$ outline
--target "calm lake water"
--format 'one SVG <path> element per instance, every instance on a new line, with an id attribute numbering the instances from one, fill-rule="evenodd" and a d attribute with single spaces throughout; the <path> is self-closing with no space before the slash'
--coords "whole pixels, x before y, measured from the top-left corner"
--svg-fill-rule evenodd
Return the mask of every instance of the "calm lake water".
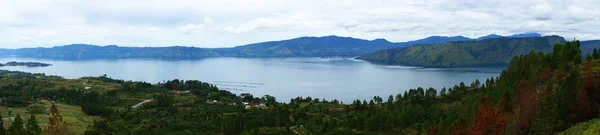
<path id="1" fill-rule="evenodd" d="M 99 76 L 106 74 L 110 77 L 119 79 L 151 82 L 156 83 L 173 79 L 198 80 L 214 84 L 222 89 L 229 90 L 235 93 L 250 93 L 256 96 L 261 96 L 266 94 L 274 96 L 280 101 L 288 102 L 292 98 L 299 96 L 318 98 L 330 100 L 335 99 L 348 103 L 356 99 L 370 99 L 377 94 L 385 99 L 391 94 L 402 93 L 410 88 L 423 87 L 432 87 L 438 89 L 455 85 L 464 82 L 468 85 L 476 79 L 484 80 L 493 76 L 498 76 L 502 68 L 498 67 L 488 68 L 462 68 L 456 69 L 422 68 L 399 66 L 378 65 L 359 60 L 343 58 L 276 58 L 256 59 L 234 58 L 213 58 L 197 60 L 170 60 L 138 59 L 90 60 L 75 61 L 21 58 L 12 57 L 10 58 L 0 58 L 0 62 L 17 61 L 24 62 L 28 61 L 49 63 L 54 65 L 49 67 L 1 67 L 0 69 L 13 70 L 62 76 L 66 78 L 77 78 L 85 76 Z"/>

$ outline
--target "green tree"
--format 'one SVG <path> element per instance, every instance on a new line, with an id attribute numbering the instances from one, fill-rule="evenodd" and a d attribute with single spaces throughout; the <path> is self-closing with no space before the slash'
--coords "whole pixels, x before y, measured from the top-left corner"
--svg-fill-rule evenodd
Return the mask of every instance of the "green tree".
<path id="1" fill-rule="evenodd" d="M 40 135 L 42 131 L 41 127 L 39 126 L 37 121 L 34 115 L 32 114 L 30 117 L 26 126 L 27 134 L 30 135 Z"/>
<path id="2" fill-rule="evenodd" d="M 13 135 L 24 135 L 25 133 L 25 131 L 23 125 L 23 121 L 21 117 L 20 118 L 20 114 L 16 114 L 18 115 L 15 118 L 15 119 L 10 126 L 8 130 L 8 134 Z"/>
<path id="3" fill-rule="evenodd" d="M 5 135 L 6 134 L 6 130 L 4 126 L 3 127 L 4 123 L 3 118 L 4 118 L 1 114 L 0 112 L 0 135 Z"/>
<path id="4" fill-rule="evenodd" d="M 571 114 L 574 110 L 575 109 L 576 95 L 578 91 L 574 89 L 576 89 L 580 88 L 580 85 L 581 79 L 579 74 L 578 71 L 572 71 L 567 77 L 560 87 L 557 94 L 557 99 L 558 115 L 560 119 L 561 117 L 563 121 L 567 122 L 571 121 Z M 558 123 L 557 126 L 560 130 L 567 127 L 564 127 L 572 123 Z"/>
<path id="5" fill-rule="evenodd" d="M 440 92 L 440 95 L 445 96 L 446 96 L 447 92 L 446 87 L 443 87 Z"/>
<path id="6" fill-rule="evenodd" d="M 600 52 L 598 52 L 598 51 L 595 47 L 592 55 L 595 59 L 600 59 Z"/>

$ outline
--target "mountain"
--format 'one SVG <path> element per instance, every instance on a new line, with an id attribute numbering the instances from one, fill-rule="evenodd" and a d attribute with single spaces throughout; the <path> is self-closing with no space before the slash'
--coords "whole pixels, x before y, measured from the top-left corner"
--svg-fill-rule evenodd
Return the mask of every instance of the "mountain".
<path id="1" fill-rule="evenodd" d="M 504 37 L 509 38 L 518 38 L 535 37 L 542 37 L 542 35 L 538 33 L 523 33 L 519 34 L 516 34 L 508 36 L 503 36 L 495 34 L 492 34 L 485 36 L 480 37 L 475 40 L 482 40 L 494 38 L 500 38 Z"/>
<path id="2" fill-rule="evenodd" d="M 587 41 L 581 41 L 581 45 L 582 55 L 584 55 L 584 57 L 587 53 L 592 54 L 592 50 L 593 52 L 594 48 L 596 48 L 600 49 L 600 40 L 591 40 Z"/>
<path id="3" fill-rule="evenodd" d="M 384 39 L 367 40 L 349 37 L 329 36 L 321 37 L 301 37 L 287 40 L 263 42 L 244 45 L 228 48 L 202 48 L 177 46 L 167 47 L 120 47 L 115 45 L 103 46 L 80 44 L 74 44 L 49 48 L 33 48 L 11 49 L 0 49 L 0 55 L 15 55 L 23 57 L 48 58 L 57 59 L 81 59 L 124 58 L 151 58 L 174 59 L 193 59 L 213 57 L 354 57 L 364 55 L 374 51 L 395 48 L 402 48 L 416 45 L 433 44 L 438 44 L 457 41 L 471 41 L 478 40 L 460 36 L 447 37 L 445 36 L 433 36 L 418 40 L 403 42 L 391 42 Z M 496 38 L 502 36 L 486 37 L 487 38 Z"/>
<path id="4" fill-rule="evenodd" d="M 515 34 L 510 36 L 506 36 L 509 38 L 517 38 L 532 37 L 542 37 L 542 35 L 538 33 L 524 33 L 520 34 Z"/>
<path id="5" fill-rule="evenodd" d="M 429 45 L 420 45 L 404 48 L 400 48 L 377 51 L 360 57 L 358 58 L 368 61 L 377 63 L 399 65 L 419 66 L 422 67 L 452 67 L 469 66 L 492 65 L 505 64 L 509 61 L 511 57 L 527 53 L 533 50 L 547 52 L 551 50 L 553 45 L 561 42 L 565 42 L 564 38 L 557 36 L 547 36 L 545 37 L 511 38 L 501 38 L 487 39 L 479 41 L 465 41 L 449 42 L 441 44 Z"/>
<path id="6" fill-rule="evenodd" d="M 489 34 L 491 35 L 483 36 L 476 39 L 478 40 L 482 40 L 494 38 L 499 38 L 504 37 L 496 34 Z"/>
<path id="7" fill-rule="evenodd" d="M 474 40 L 463 36 L 454 36 L 450 37 L 444 36 L 431 36 L 426 38 L 412 41 L 398 43 L 401 44 L 405 44 L 405 46 L 419 45 L 422 44 L 436 44 L 449 42 L 456 41 L 465 41 Z"/>
<path id="8" fill-rule="evenodd" d="M 224 48 L 219 50 L 223 56 L 244 57 L 341 57 L 352 57 L 368 53 L 376 50 L 400 47 L 404 47 L 404 45 L 390 42 L 384 39 L 367 40 L 348 37 L 330 36 L 326 36 L 322 37 L 303 37 L 279 41 L 273 41 L 250 44 L 226 49 Z"/>
<path id="9" fill-rule="evenodd" d="M 216 57 L 220 55 L 212 49 L 207 49 L 191 47 L 182 47 L 178 46 L 170 47 L 119 47 L 114 45 L 106 46 L 101 46 L 81 44 L 73 44 L 71 45 L 60 46 L 49 48 L 23 48 L 14 50 L 13 54 L 24 57 L 46 58 L 61 59 L 89 59 L 112 58 L 169 58 L 186 59 L 195 58 Z"/>

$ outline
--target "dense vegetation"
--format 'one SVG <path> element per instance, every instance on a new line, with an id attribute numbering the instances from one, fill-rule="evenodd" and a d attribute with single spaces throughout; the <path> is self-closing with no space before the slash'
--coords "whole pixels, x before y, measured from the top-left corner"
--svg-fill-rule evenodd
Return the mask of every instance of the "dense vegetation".
<path id="1" fill-rule="evenodd" d="M 452 87 L 437 90 L 433 88 L 417 88 L 384 98 L 376 96 L 368 100 L 358 100 L 345 104 L 338 101 L 306 97 L 297 97 L 286 103 L 278 102 L 276 98 L 268 95 L 257 97 L 246 93 L 238 95 L 222 90 L 210 84 L 198 81 L 173 80 L 158 84 L 153 84 L 112 79 L 105 76 L 97 77 L 87 77 L 79 79 L 95 84 L 94 88 L 104 86 L 117 86 L 103 89 L 83 89 L 73 86 L 61 86 L 61 82 L 70 80 L 57 77 L 49 77 L 18 72 L 3 71 L 0 92 L 11 92 L 14 96 L 5 96 L 0 98 L 5 99 L 17 98 L 25 102 L 4 102 L 2 106 L 25 106 L 38 99 L 52 100 L 56 102 L 81 106 L 82 110 L 89 115 L 101 117 L 86 129 L 85 134 L 321 134 L 489 134 L 550 134 L 562 132 L 566 134 L 575 133 L 600 134 L 596 127 L 600 109 L 600 53 L 596 51 L 582 58 L 579 41 L 557 43 L 549 53 L 531 51 L 525 55 L 519 55 L 512 58 L 509 65 L 499 76 L 483 80 L 475 80 L 469 84 L 461 83 Z M 138 107 L 127 107 L 136 103 L 126 102 L 133 99 L 139 103 L 143 98 L 152 100 Z M 30 128 L 17 128 L 25 130 Z"/>
<path id="2" fill-rule="evenodd" d="M 457 41 L 480 40 L 478 39 L 472 39 L 460 36 L 453 37 L 433 36 L 426 38 L 412 41 L 392 43 L 384 39 L 366 40 L 347 37 L 328 36 L 322 37 L 303 37 L 279 41 L 273 41 L 257 43 L 239 46 L 231 48 L 201 48 L 176 46 L 172 47 L 119 47 L 114 45 L 106 46 L 100 46 L 80 44 L 52 47 L 54 48 L 27 48 L 11 50 L 5 49 L 0 49 L 0 55 L 15 55 L 23 57 L 49 58 L 58 59 L 90 59 L 113 58 L 150 58 L 173 59 L 193 59 L 213 57 L 353 57 L 363 55 L 378 50 L 410 46 L 421 44 L 434 44 L 443 43 L 451 41 Z M 527 34 L 523 36 L 539 36 L 539 34 Z M 495 36 L 487 38 L 497 38 L 502 36 Z"/>
<path id="3" fill-rule="evenodd" d="M 7 66 L 18 66 L 35 67 L 44 67 L 51 66 L 51 64 L 36 62 L 22 62 L 10 61 L 12 62 L 8 62 L 4 64 L 1 64 L 0 62 L 0 67 Z"/>
<path id="4" fill-rule="evenodd" d="M 501 38 L 487 39 L 479 41 L 468 41 L 450 42 L 442 44 L 414 46 L 406 48 L 401 48 L 377 51 L 360 57 L 360 59 L 378 63 L 428 67 L 446 67 L 469 66 L 492 65 L 507 64 L 510 59 L 514 56 L 525 54 L 532 50 L 547 52 L 551 51 L 553 45 L 557 43 L 566 41 L 562 37 L 556 36 L 547 36 L 545 37 L 515 38 Z"/>

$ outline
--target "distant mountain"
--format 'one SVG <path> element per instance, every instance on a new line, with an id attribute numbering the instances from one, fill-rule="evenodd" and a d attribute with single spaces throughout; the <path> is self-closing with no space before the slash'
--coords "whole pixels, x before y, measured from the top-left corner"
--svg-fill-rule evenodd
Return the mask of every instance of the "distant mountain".
<path id="1" fill-rule="evenodd" d="M 323 37 L 303 37 L 279 41 L 273 41 L 257 43 L 234 47 L 229 49 L 223 48 L 219 50 L 223 56 L 246 57 L 352 57 L 368 53 L 377 50 L 401 47 L 405 45 L 390 42 L 384 39 L 369 40 L 359 39 L 349 37 L 329 36 L 325 36 Z"/>
<path id="2" fill-rule="evenodd" d="M 14 50 L 13 54 L 24 57 L 46 58 L 57 59 L 91 59 L 114 58 L 159 58 L 188 59 L 195 58 L 216 57 L 220 55 L 214 52 L 214 50 L 191 47 L 181 47 L 177 46 L 171 47 L 120 47 L 112 45 L 110 46 L 101 46 L 81 44 L 73 44 L 71 45 L 60 46 L 49 48 L 26 48 Z"/>
<path id="3" fill-rule="evenodd" d="M 413 41 L 392 43 L 384 39 L 367 40 L 348 37 L 330 36 L 325 36 L 321 37 L 301 37 L 292 39 L 277 41 L 272 41 L 249 44 L 230 48 L 203 48 L 175 46 L 171 47 L 120 47 L 115 45 L 105 46 L 101 46 L 81 44 L 76 44 L 46 48 L 0 49 L 0 55 L 17 55 L 23 57 L 50 58 L 55 59 L 90 59 L 113 58 L 153 58 L 176 59 L 192 59 L 214 57 L 354 57 L 364 55 L 374 51 L 395 48 L 402 48 L 416 45 L 433 44 L 438 44 L 457 41 L 468 41 L 479 40 L 460 36 L 447 37 L 445 36 L 433 36 Z M 486 37 L 489 38 L 497 38 L 495 37 Z"/>
<path id="4" fill-rule="evenodd" d="M 377 63 L 426 67 L 453 67 L 470 66 L 493 65 L 506 64 L 514 56 L 528 53 L 532 50 L 547 52 L 551 51 L 554 44 L 561 42 L 565 42 L 564 38 L 557 36 L 548 36 L 544 37 L 510 38 L 496 38 L 477 41 L 465 41 L 449 42 L 441 44 L 429 45 L 420 45 L 403 48 L 390 49 L 378 51 L 359 57 L 361 59 Z"/>
<path id="5" fill-rule="evenodd" d="M 542 35 L 538 33 L 523 33 L 519 34 L 516 34 L 508 36 L 503 36 L 495 34 L 492 34 L 485 36 L 480 37 L 475 40 L 482 40 L 494 38 L 500 38 L 504 37 L 509 38 L 518 38 L 535 37 L 542 37 Z"/>
<path id="6" fill-rule="evenodd" d="M 404 46 L 409 46 L 423 44 L 436 44 L 449 42 L 456 41 L 465 41 L 474 40 L 463 36 L 454 36 L 450 37 L 444 36 L 431 36 L 426 38 L 412 41 L 404 42 L 399 43 L 402 44 L 407 44 Z"/>
<path id="7" fill-rule="evenodd" d="M 509 38 L 518 38 L 533 37 L 542 37 L 542 35 L 538 33 L 524 33 L 520 34 L 515 34 L 510 36 L 506 36 Z"/>
<path id="8" fill-rule="evenodd" d="M 585 56 L 588 53 L 592 54 L 594 48 L 600 49 L 600 40 L 591 40 L 587 41 L 581 41 L 581 47 L 580 47 L 582 51 L 582 55 Z M 584 58 L 586 57 L 582 57 Z"/>
<path id="9" fill-rule="evenodd" d="M 489 34 L 491 35 L 483 36 L 476 39 L 478 40 L 482 40 L 494 38 L 499 38 L 504 37 L 496 34 Z"/>

